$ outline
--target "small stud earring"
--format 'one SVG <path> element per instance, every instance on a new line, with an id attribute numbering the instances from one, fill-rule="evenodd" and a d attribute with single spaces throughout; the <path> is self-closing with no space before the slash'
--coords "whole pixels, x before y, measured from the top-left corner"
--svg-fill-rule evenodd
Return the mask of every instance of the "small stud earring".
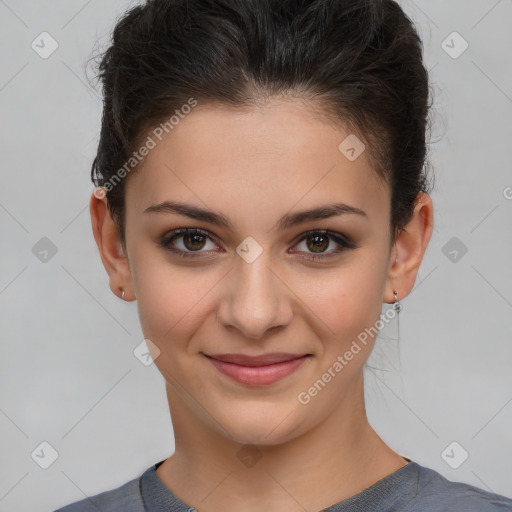
<path id="1" fill-rule="evenodd" d="M 125 295 L 125 291 L 123 289 L 122 292 L 121 296 L 122 300 L 126 300 L 124 299 Z"/>

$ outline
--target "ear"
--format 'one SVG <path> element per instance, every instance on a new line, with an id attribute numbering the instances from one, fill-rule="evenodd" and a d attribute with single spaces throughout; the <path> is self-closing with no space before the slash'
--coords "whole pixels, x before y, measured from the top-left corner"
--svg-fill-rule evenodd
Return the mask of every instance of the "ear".
<path id="1" fill-rule="evenodd" d="M 413 214 L 409 222 L 398 234 L 391 252 L 389 270 L 384 299 L 386 303 L 393 303 L 395 299 L 393 291 L 396 290 L 399 301 L 407 296 L 413 289 L 419 268 L 431 237 L 433 226 L 433 202 L 429 195 L 421 192 L 417 198 Z"/>
<path id="2" fill-rule="evenodd" d="M 115 295 L 121 297 L 122 291 L 125 292 L 124 300 L 132 300 L 136 297 L 133 292 L 133 282 L 128 260 L 124 252 L 119 232 L 114 222 L 108 209 L 106 197 L 104 191 L 96 189 L 91 197 L 90 204 L 90 211 L 93 234 L 99 250 L 101 259 L 110 279 L 110 288 Z"/>

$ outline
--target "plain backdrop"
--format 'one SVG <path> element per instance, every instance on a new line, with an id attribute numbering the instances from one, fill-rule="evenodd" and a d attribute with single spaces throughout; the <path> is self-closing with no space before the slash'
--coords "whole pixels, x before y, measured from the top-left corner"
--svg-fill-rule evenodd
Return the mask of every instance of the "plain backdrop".
<path id="1" fill-rule="evenodd" d="M 101 113 L 101 92 L 92 88 L 86 77 L 96 72 L 87 61 L 107 44 L 115 21 L 133 3 L 125 0 L 0 0 L 1 67 L 0 72 L 1 146 L 0 241 L 0 512 L 47 512 L 74 501 L 121 485 L 174 452 L 174 442 L 163 378 L 154 365 L 144 366 L 133 352 L 143 339 L 135 303 L 125 303 L 112 294 L 91 231 L 88 203 L 93 187 L 88 176 L 98 141 Z M 512 135 L 512 2 L 508 0 L 418 0 L 400 2 L 417 26 L 424 43 L 426 63 L 436 97 L 430 161 L 435 173 L 435 228 L 413 292 L 404 300 L 400 319 L 400 342 L 396 341 L 396 322 L 386 325 L 368 364 L 374 367 L 366 371 L 367 411 L 373 427 L 394 450 L 453 479 L 512 497 L 512 181 L 510 150 Z"/>

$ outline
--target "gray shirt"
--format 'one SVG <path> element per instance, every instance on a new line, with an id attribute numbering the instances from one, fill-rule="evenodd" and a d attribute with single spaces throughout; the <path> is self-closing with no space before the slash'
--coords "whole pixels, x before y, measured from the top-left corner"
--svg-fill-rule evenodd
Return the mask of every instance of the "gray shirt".
<path id="1" fill-rule="evenodd" d="M 319 512 L 512 512 L 512 499 L 486 491 L 465 483 L 451 481 L 433 470 L 408 459 L 408 464 L 355 495 L 325 509 Z M 156 470 L 163 460 L 150 467 L 140 476 L 115 489 L 101 493 L 58 509 L 53 512 L 196 512 L 194 508 L 184 503 L 173 494 L 158 477 Z"/>

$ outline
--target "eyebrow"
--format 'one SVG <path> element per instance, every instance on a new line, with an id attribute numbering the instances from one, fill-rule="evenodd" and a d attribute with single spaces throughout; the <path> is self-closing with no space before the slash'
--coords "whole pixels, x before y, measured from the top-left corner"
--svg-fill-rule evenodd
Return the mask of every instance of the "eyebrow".
<path id="1" fill-rule="evenodd" d="M 345 214 L 355 214 L 363 217 L 368 218 L 366 212 L 356 207 L 341 203 L 334 203 L 295 213 L 287 214 L 280 218 L 276 224 L 278 230 L 283 230 L 311 221 L 328 218 Z M 224 215 L 204 208 L 184 203 L 173 201 L 163 201 L 165 202 L 150 206 L 144 210 L 144 213 L 157 213 L 164 214 L 169 213 L 176 214 L 209 223 L 229 229 L 233 231 L 233 225 Z"/>

